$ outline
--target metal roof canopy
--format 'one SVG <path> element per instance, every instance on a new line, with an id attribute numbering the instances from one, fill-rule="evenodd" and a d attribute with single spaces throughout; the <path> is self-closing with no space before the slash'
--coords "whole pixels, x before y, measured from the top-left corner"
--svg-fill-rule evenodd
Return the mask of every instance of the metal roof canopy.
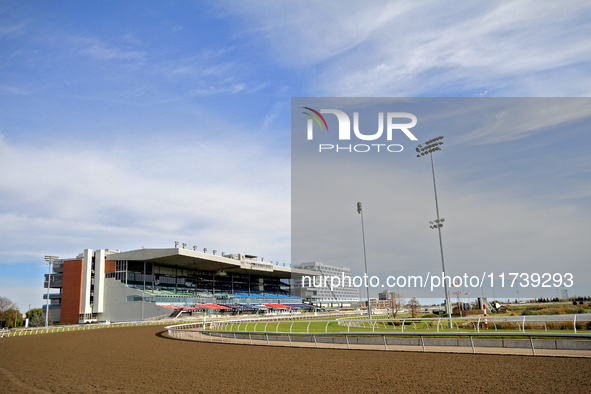
<path id="1" fill-rule="evenodd" d="M 196 251 L 179 248 L 153 249 L 142 249 L 106 255 L 108 260 L 144 261 L 157 264 L 157 265 L 190 270 L 208 271 L 215 272 L 222 270 L 228 273 L 249 274 L 287 279 L 298 277 L 302 275 L 318 276 L 320 274 L 315 271 L 278 266 L 253 260 L 239 260 L 226 257 L 208 254 Z M 263 265 L 268 268 L 261 267 Z"/>

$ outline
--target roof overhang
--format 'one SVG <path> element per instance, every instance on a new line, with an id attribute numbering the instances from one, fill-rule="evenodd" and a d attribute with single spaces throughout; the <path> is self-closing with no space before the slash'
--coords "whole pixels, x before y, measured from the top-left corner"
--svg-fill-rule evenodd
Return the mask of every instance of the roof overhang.
<path id="1" fill-rule="evenodd" d="M 242 274 L 249 274 L 281 278 L 286 279 L 297 277 L 304 275 L 316 276 L 320 274 L 315 271 L 280 266 L 249 259 L 239 260 L 227 257 L 214 255 L 180 248 L 152 249 L 146 249 L 141 249 L 107 255 L 107 259 L 112 260 L 138 261 L 152 263 L 162 266 L 190 270 L 209 271 L 213 273 L 220 272 Z"/>

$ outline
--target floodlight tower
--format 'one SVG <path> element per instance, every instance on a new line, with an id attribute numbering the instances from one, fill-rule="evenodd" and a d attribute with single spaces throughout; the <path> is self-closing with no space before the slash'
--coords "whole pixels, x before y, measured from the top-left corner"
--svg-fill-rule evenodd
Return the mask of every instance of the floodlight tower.
<path id="1" fill-rule="evenodd" d="M 48 327 L 49 305 L 49 292 L 51 284 L 51 271 L 52 265 L 56 263 L 57 262 L 59 258 L 56 256 L 45 256 L 45 264 L 49 266 L 48 278 L 47 287 L 47 299 L 46 304 L 45 323 L 45 327 Z"/>
<path id="2" fill-rule="evenodd" d="M 430 221 L 430 229 L 438 229 L 441 258 L 444 280 L 446 302 L 446 312 L 449 318 L 449 327 L 453 329 L 452 318 L 451 302 L 449 293 L 448 282 L 445 278 L 447 276 L 446 273 L 442 240 L 441 229 L 443 226 L 444 219 L 440 217 L 438 203 L 433 157 L 432 153 L 436 151 L 441 151 L 443 135 L 425 142 L 424 144 L 419 144 L 416 150 L 419 158 L 428 154 L 429 154 L 431 159 L 433 180 L 437 219 L 433 221 Z"/>
<path id="3" fill-rule="evenodd" d="M 361 202 L 357 202 L 357 210 L 361 217 L 362 230 L 363 240 L 364 251 L 365 269 L 366 277 L 368 277 L 368 270 L 367 266 L 366 249 L 365 237 L 364 228 L 363 215 L 362 206 Z M 367 291 L 368 313 L 368 317 L 371 322 L 372 316 L 371 305 L 369 289 L 369 286 L 366 286 Z"/>

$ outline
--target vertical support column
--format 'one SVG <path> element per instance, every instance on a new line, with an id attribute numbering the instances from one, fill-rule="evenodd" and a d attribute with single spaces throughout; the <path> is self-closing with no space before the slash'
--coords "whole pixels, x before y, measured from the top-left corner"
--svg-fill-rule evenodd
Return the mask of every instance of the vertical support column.
<path id="1" fill-rule="evenodd" d="M 141 305 L 141 320 L 144 321 L 144 301 L 146 286 L 146 261 L 144 261 L 143 264 L 142 279 L 143 277 L 143 287 L 141 297 L 142 298 Z"/>
<path id="2" fill-rule="evenodd" d="M 105 260 L 106 254 L 105 250 L 97 250 L 95 253 L 95 264 L 94 285 L 93 312 L 95 314 L 104 312 L 104 296 L 105 274 Z"/>
<path id="3" fill-rule="evenodd" d="M 576 330 L 576 325 L 577 315 L 575 315 L 574 318 L 573 324 L 574 330 L 575 335 L 577 331 Z"/>
<path id="4" fill-rule="evenodd" d="M 82 292 L 81 307 L 80 314 L 88 314 L 92 313 L 92 309 L 90 303 L 90 298 L 92 278 L 92 265 L 93 253 L 92 249 L 85 249 L 83 253 L 83 261 Z"/>

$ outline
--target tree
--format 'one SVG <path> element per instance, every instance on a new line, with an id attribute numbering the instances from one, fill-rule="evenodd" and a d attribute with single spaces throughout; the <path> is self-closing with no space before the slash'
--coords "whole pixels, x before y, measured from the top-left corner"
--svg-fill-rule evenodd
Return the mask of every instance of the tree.
<path id="1" fill-rule="evenodd" d="M 45 325 L 45 320 L 42 308 L 31 309 L 27 314 L 28 319 L 29 317 L 29 326 L 32 327 L 41 327 Z M 51 317 L 51 313 L 49 316 Z"/>
<path id="2" fill-rule="evenodd" d="M 15 315 L 15 312 L 18 312 L 16 304 L 9 299 L 5 297 L 0 296 L 0 326 L 9 326 L 14 327 L 14 324 L 16 324 L 18 319 Z"/>
<path id="3" fill-rule="evenodd" d="M 406 303 L 406 300 L 399 294 L 395 293 L 391 293 L 391 309 L 393 317 L 394 318 L 396 318 L 398 313 L 402 311 L 403 310 Z"/>
<path id="4" fill-rule="evenodd" d="M 408 305 L 409 308 L 411 312 L 412 317 L 415 318 L 419 315 L 420 311 L 420 306 L 421 306 L 419 302 L 416 298 L 417 297 L 413 297 Z"/>

